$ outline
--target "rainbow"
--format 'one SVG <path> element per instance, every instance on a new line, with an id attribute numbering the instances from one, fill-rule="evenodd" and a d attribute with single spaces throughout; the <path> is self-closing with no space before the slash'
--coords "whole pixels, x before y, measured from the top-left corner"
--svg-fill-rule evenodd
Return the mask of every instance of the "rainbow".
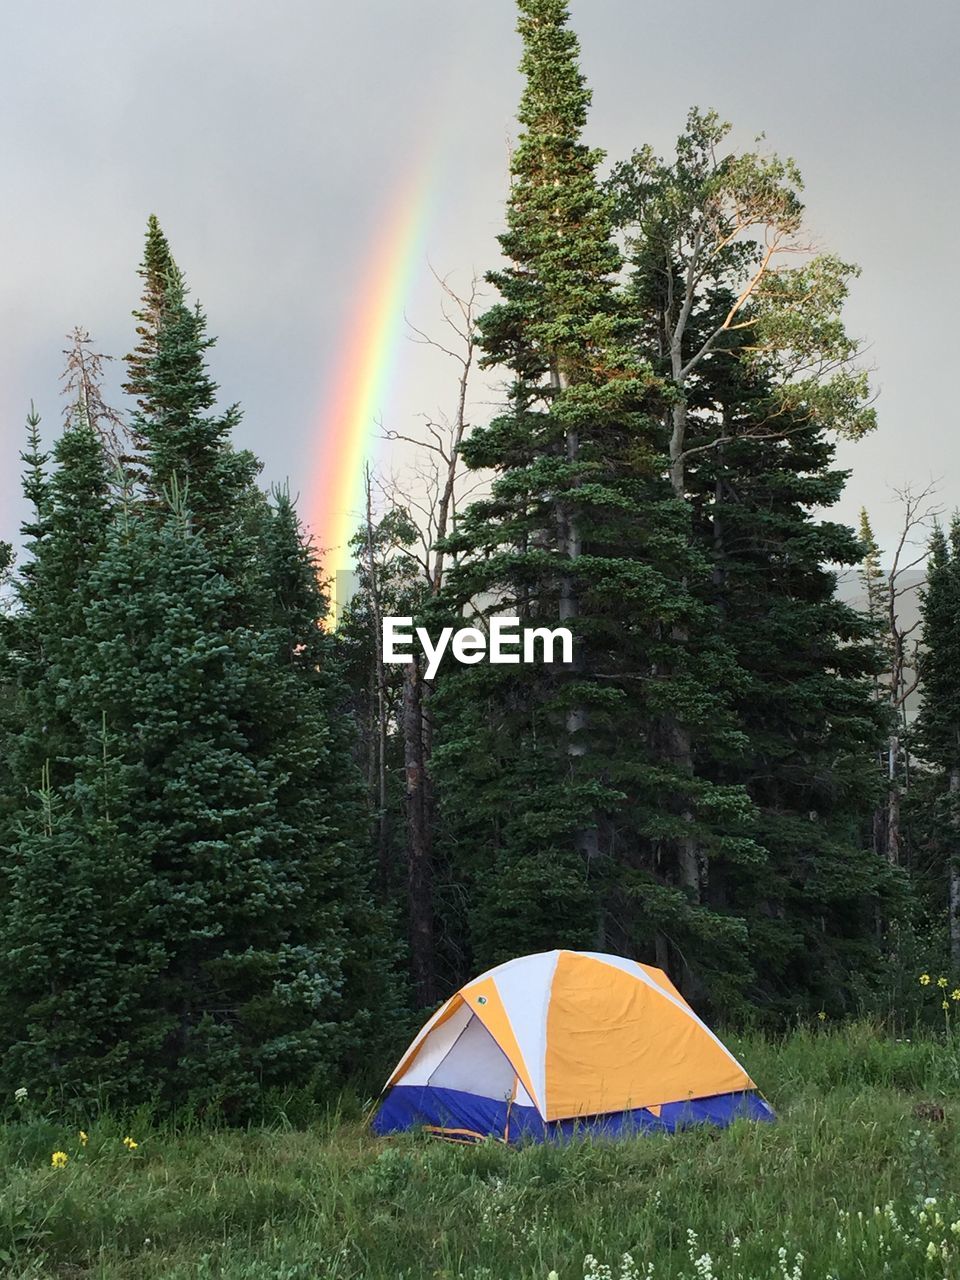
<path id="1" fill-rule="evenodd" d="M 363 468 L 374 452 L 380 419 L 393 385 L 405 325 L 404 304 L 416 275 L 425 264 L 425 238 L 432 219 L 433 163 L 426 163 L 400 186 L 381 219 L 358 295 L 359 300 L 347 326 L 345 339 L 317 417 L 319 440 L 311 468 L 306 522 L 321 559 L 324 577 L 335 580 L 336 571 L 353 567 L 347 543 L 364 517 L 365 503 Z"/>

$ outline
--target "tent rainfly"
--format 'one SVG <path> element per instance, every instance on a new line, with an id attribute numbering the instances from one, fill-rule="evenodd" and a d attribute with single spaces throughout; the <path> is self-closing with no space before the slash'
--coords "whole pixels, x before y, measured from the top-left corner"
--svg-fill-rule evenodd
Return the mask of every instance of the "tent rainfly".
<path id="1" fill-rule="evenodd" d="M 372 1124 L 381 1135 L 420 1127 L 437 1136 L 470 1143 L 491 1136 L 510 1142 L 562 1139 L 581 1132 L 614 1136 L 680 1129 L 703 1123 L 726 1126 L 736 1119 L 773 1120 L 774 1114 L 743 1067 L 693 1011 L 662 970 L 609 954 L 560 950 L 517 958 L 493 969 L 461 988 L 425 1024 L 388 1080 Z"/>

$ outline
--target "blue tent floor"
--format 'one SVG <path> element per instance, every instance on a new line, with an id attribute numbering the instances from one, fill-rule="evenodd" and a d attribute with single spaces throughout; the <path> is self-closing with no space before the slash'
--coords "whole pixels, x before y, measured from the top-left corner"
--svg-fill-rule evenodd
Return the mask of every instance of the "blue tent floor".
<path id="1" fill-rule="evenodd" d="M 754 1089 L 664 1104 L 658 1117 L 645 1108 L 556 1121 L 544 1121 L 535 1107 L 519 1106 L 454 1090 L 422 1085 L 413 1086 L 395 1085 L 386 1093 L 371 1124 L 375 1133 L 385 1135 L 422 1127 L 448 1137 L 469 1141 L 491 1136 L 514 1143 L 565 1140 L 576 1136 L 625 1137 L 646 1133 L 673 1132 L 703 1124 L 725 1127 L 740 1117 L 756 1121 L 773 1121 L 776 1113 Z"/>

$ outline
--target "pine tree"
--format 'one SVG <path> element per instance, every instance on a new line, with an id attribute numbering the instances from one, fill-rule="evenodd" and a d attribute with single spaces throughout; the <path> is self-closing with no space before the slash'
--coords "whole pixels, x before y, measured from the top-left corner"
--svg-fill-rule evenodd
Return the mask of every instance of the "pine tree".
<path id="1" fill-rule="evenodd" d="M 854 268 L 830 256 L 809 254 L 803 234 L 800 176 L 792 162 L 754 152 L 724 155 L 718 150 L 730 129 L 713 114 L 692 110 L 669 165 L 644 148 L 615 170 L 610 186 L 629 243 L 634 340 L 669 388 L 661 407 L 671 488 L 687 512 L 687 537 L 709 562 L 707 573 L 688 587 L 714 610 L 719 640 L 735 659 L 737 676 L 725 678 L 742 738 L 737 751 L 700 750 L 700 771 L 715 782 L 744 787 L 754 807 L 753 843 L 725 858 L 713 855 L 699 887 L 704 905 L 744 920 L 744 950 L 756 975 L 747 990 L 763 1003 L 786 1012 L 800 1001 L 850 1000 L 851 958 L 876 976 L 881 953 L 875 927 L 878 899 L 887 878 L 861 839 L 878 781 L 868 762 L 879 746 L 882 716 L 869 697 L 879 666 L 872 627 L 836 599 L 836 579 L 826 564 L 856 565 L 862 552 L 851 531 L 813 515 L 837 502 L 846 477 L 833 469 L 829 431 L 856 438 L 874 425 L 866 376 L 856 364 L 860 346 L 847 336 L 840 313 Z M 718 975 L 726 1004 L 736 1007 L 745 992 L 741 976 Z M 672 735 L 676 759 L 683 755 L 683 735 Z M 683 628 L 673 626 L 672 639 L 683 642 Z"/>
<path id="2" fill-rule="evenodd" d="M 24 798 L 23 789 L 18 783 L 12 758 L 26 728 L 23 689 L 33 687 L 39 681 L 43 667 L 39 629 L 31 624 L 31 615 L 39 609 L 41 590 L 35 571 L 38 550 L 46 536 L 49 511 L 48 455 L 42 451 L 39 429 L 40 418 L 32 404 L 27 419 L 27 443 L 19 455 L 25 469 L 22 475 L 22 488 L 30 507 L 30 515 L 19 527 L 24 543 L 25 561 L 10 581 L 11 603 L 0 612 L 0 686 L 3 690 L 0 726 L 2 735 L 3 785 L 0 802 L 0 819 L 5 840 L 11 835 L 16 813 Z M 35 775 L 28 785 L 36 787 Z"/>
<path id="3" fill-rule="evenodd" d="M 167 1018 L 170 1030 L 152 1059 L 153 1085 L 169 1098 L 187 1096 L 237 1109 L 252 1106 L 261 1084 L 286 1082 L 309 1061 L 314 1073 L 331 1070 L 338 1057 L 331 1049 L 341 990 L 341 931 L 317 900 L 317 885 L 338 856 L 335 847 L 318 848 L 279 802 L 288 771 L 274 749 L 279 715 L 291 716 L 289 705 L 278 706 L 276 637 L 256 615 L 244 625 L 234 619 L 249 608 L 246 582 L 232 583 L 216 568 L 216 556 L 174 491 L 174 510 L 136 512 L 125 526 L 117 521 L 91 578 L 84 632 L 75 649 L 79 675 L 71 699 L 72 715 L 81 726 L 106 715 L 128 783 L 126 807 L 128 831 L 150 868 L 152 936 L 165 954 L 165 969 L 154 990 L 155 1010 Z M 303 935 L 323 938 L 323 947 L 306 946 Z"/>
<path id="4" fill-rule="evenodd" d="M 4 821 L 0 979 L 0 1054 L 21 1083 L 128 1101 L 187 1101 L 242 1116 L 273 1086 L 328 1087 L 356 1065 L 392 1024 L 371 1017 L 370 1008 L 391 1009 L 391 951 L 380 943 L 369 892 L 369 847 L 342 681 L 321 623 L 327 607 L 287 499 L 274 512 L 252 481 L 256 460 L 233 451 L 228 434 L 237 414 L 215 414 L 202 313 L 184 305 L 182 280 L 170 271 L 151 355 L 131 372 L 144 401 L 138 418 L 147 447 L 145 493 L 127 485 L 115 499 L 108 492 L 101 441 L 80 414 L 55 445 L 56 470 L 48 475 L 33 420 L 25 486 L 36 507 L 18 610 L 7 628 L 6 665 L 17 696 L 7 741 L 20 729 Z M 69 892 L 69 902 L 52 911 L 57 884 Z"/>
<path id="5" fill-rule="evenodd" d="M 942 818 L 939 843 L 942 853 L 948 892 L 947 917 L 951 959 L 954 968 L 960 970 L 960 686 L 957 679 L 960 660 L 960 516 L 954 516 L 947 536 L 938 525 L 931 538 L 926 587 L 922 593 L 923 636 L 920 663 L 921 699 L 915 734 L 922 756 L 939 770 L 943 781 L 943 797 L 938 807 Z"/>
<path id="6" fill-rule="evenodd" d="M 122 826 L 128 777 L 112 756 L 112 739 L 102 718 L 85 722 L 76 715 L 75 691 L 85 672 L 82 657 L 91 576 L 105 548 L 112 512 L 102 438 L 90 425 L 82 400 L 51 453 L 56 468 L 49 474 L 39 442 L 39 417 L 31 412 L 24 489 L 35 511 L 25 526 L 28 558 L 16 581 L 17 605 L 4 625 L 4 673 L 11 695 L 4 721 L 6 776 L 2 830 L 5 853 L 0 881 L 0 1007 L 4 1029 L 4 1072 L 12 1088 L 29 1078 L 38 1090 L 53 1089 L 88 1101 L 101 1088 L 119 1098 L 144 1097 L 143 1061 L 149 1061 L 157 1043 L 155 1017 L 141 999 L 150 976 L 163 966 L 151 937 L 147 868 L 140 848 Z"/>
<path id="7" fill-rule="evenodd" d="M 882 648 L 887 647 L 884 637 L 888 637 L 887 602 L 887 580 L 881 564 L 881 555 L 866 508 L 860 508 L 859 539 L 864 552 L 858 571 L 858 577 L 863 593 L 862 608 Z M 878 854 L 886 853 L 887 839 L 887 803 L 875 805 L 872 824 L 874 852 Z M 877 774 L 888 781 L 890 772 L 884 753 L 881 749 L 876 755 Z M 881 675 L 878 671 L 873 682 L 873 698 L 878 705 L 884 700 L 884 689 Z"/>
<path id="8" fill-rule="evenodd" d="M 714 878 L 710 892 L 745 918 L 756 980 L 752 995 L 771 1010 L 789 1016 L 800 1006 L 842 1013 L 882 976 L 883 942 L 875 926 L 881 904 L 888 918 L 899 909 L 902 887 L 865 837 L 882 791 L 873 765 L 884 735 L 885 712 L 872 693 L 881 662 L 874 629 L 864 616 L 837 598 L 835 565 L 857 565 L 862 549 L 852 530 L 816 515 L 837 502 L 847 477 L 832 466 L 835 450 L 817 423 L 800 423 L 775 443 L 750 439 L 750 418 L 757 408 L 731 388 L 719 395 L 730 430 L 730 440 L 700 470 L 699 526 L 715 550 L 716 596 L 724 636 L 747 680 L 737 699 L 738 716 L 750 744 L 741 756 L 719 764 L 719 777 L 745 785 L 758 811 L 756 838 L 769 853 L 761 864 L 728 868 Z"/>
<path id="9" fill-rule="evenodd" d="M 5 741 L 8 727 L 15 723 L 15 687 L 13 682 L 8 650 L 9 634 L 9 617 L 12 606 L 13 550 L 11 543 L 0 542 L 0 741 Z M 12 790 L 12 780 L 6 754 L 0 754 L 0 830 L 3 823 L 6 809 Z"/>
<path id="10" fill-rule="evenodd" d="M 150 219 L 143 267 L 144 295 L 139 317 L 141 342 L 127 359 L 129 372 L 126 388 L 139 398 L 131 429 L 141 458 L 142 483 L 148 500 L 161 504 L 174 481 L 187 497 L 192 516 L 228 544 L 231 530 L 223 524 L 246 515 L 243 498 L 250 499 L 259 464 L 249 451 L 234 451 L 230 437 L 241 417 L 237 404 L 215 413 L 217 386 L 207 367 L 207 354 L 216 341 L 206 335 L 206 318 L 199 305 L 187 305 L 188 289 L 154 217 Z"/>
<path id="11" fill-rule="evenodd" d="M 872 624 L 879 628 L 882 623 L 886 605 L 886 577 L 881 566 L 880 549 L 875 538 L 867 509 L 861 507 L 859 527 L 859 539 L 864 549 L 863 557 L 857 574 L 864 592 L 864 611 Z"/>
<path id="12" fill-rule="evenodd" d="M 56 786 L 69 776 L 69 760 L 77 744 L 67 703 L 76 674 L 73 645 L 82 628 L 88 576 L 104 544 L 111 506 L 108 490 L 108 466 L 100 438 L 79 411 L 55 445 L 52 456 L 57 468 L 49 475 L 45 470 L 48 457 L 39 450 L 39 417 L 31 413 L 27 451 L 22 456 L 25 463 L 24 492 L 35 511 L 23 528 L 28 558 L 16 584 L 19 607 L 6 622 L 6 653 L 16 694 L 16 708 L 6 752 L 15 791 L 24 796 L 37 788 L 43 766 L 51 764 Z"/>
<path id="13" fill-rule="evenodd" d="M 1 1081 L 7 1091 L 27 1082 L 36 1097 L 50 1091 L 71 1109 L 110 1099 L 121 1104 L 141 1102 L 156 1088 L 153 1064 L 167 1031 L 167 1021 L 154 996 L 167 956 L 155 932 L 158 916 L 148 861 L 129 821 L 129 771 L 112 756 L 112 739 L 105 722 L 69 787 L 53 787 L 49 765 L 43 769 L 36 792 L 24 808 L 3 862 L 0 886 L 4 908 L 0 916 L 0 1008 L 4 1023 Z"/>
<path id="14" fill-rule="evenodd" d="M 581 441 L 571 384 L 591 389 L 590 345 L 598 352 L 609 344 L 615 310 L 612 279 L 620 261 L 610 233 L 609 211 L 596 186 L 595 171 L 601 155 L 580 141 L 590 97 L 577 64 L 577 40 L 566 26 L 568 8 L 557 0 L 530 0 L 519 5 L 525 87 L 518 115 L 524 129 L 513 156 L 511 196 L 501 246 L 511 265 L 487 276 L 504 298 L 479 321 L 485 365 L 506 364 L 513 379 L 510 410 L 472 438 L 464 451 L 468 465 L 501 470 L 490 503 L 476 505 L 461 518 L 459 550 L 496 546 L 496 561 L 483 563 L 473 575 L 451 574 L 453 594 L 498 591 L 528 620 L 551 618 L 574 624 L 580 610 L 582 535 L 573 490 L 582 487 Z M 500 926 L 512 946 L 591 945 L 597 938 L 596 891 L 585 879 L 584 855 L 596 842 L 596 780 L 583 777 L 582 760 L 587 719 L 582 692 L 573 686 L 583 659 L 582 637 L 578 634 L 575 669 L 561 681 L 532 679 L 527 671 L 511 693 L 479 671 L 458 679 L 455 697 L 463 707 L 454 737 L 438 751 L 437 767 L 462 783 L 448 788 L 458 812 L 470 814 L 465 843 L 484 831 L 479 848 L 489 850 L 477 870 L 474 942 L 480 964 L 502 957 L 489 950 Z M 538 718 L 545 751 L 529 752 L 526 737 Z M 508 726 L 498 719 L 511 700 L 522 709 L 520 723 Z M 549 410 L 565 392 L 571 410 L 566 418 Z M 497 888 L 508 875 L 516 884 L 509 903 Z M 515 823 L 504 807 L 506 786 L 513 790 Z M 470 757 L 486 762 L 478 779 Z M 469 805 L 461 799 L 463 781 L 471 792 Z"/>
<path id="15" fill-rule="evenodd" d="M 137 346 L 126 356 L 127 380 L 122 389 L 135 398 L 141 411 L 148 411 L 150 407 L 153 380 L 151 366 L 158 353 L 158 337 L 165 317 L 170 284 L 179 279 L 179 271 L 173 258 L 169 244 L 156 216 L 151 214 L 148 220 L 144 256 L 139 272 L 143 285 L 141 304 L 133 313 L 136 322 Z"/>
<path id="16" fill-rule="evenodd" d="M 737 750 L 738 735 L 726 703 L 737 676 L 715 631 L 710 605 L 692 587 L 709 578 L 709 563 L 686 534 L 687 514 L 660 468 L 659 385 L 645 360 L 627 347 L 633 324 L 614 283 L 620 260 L 612 235 L 613 201 L 595 181 L 600 155 L 580 140 L 590 95 L 577 66 L 577 41 L 566 27 L 567 8 L 554 0 L 530 0 L 519 5 L 525 84 L 506 231 L 501 241 L 509 266 L 489 275 L 504 299 L 480 320 L 485 363 L 510 370 L 510 400 L 506 412 L 472 435 L 463 452 L 468 464 L 495 472 L 491 495 L 461 514 L 453 546 L 461 558 L 438 605 L 452 609 L 477 596 L 495 600 L 489 612 L 517 613 L 525 623 L 568 624 L 576 638 L 574 661 L 566 669 L 485 667 L 447 675 L 438 692 L 437 774 L 443 777 L 451 859 L 462 860 L 471 904 L 470 932 L 478 964 L 505 958 L 504 949 L 603 945 L 668 962 L 689 986 L 706 968 L 736 969 L 741 922 L 702 908 L 684 863 L 695 846 L 700 879 L 710 858 L 758 856 L 749 832 L 750 807 L 743 789 L 715 786 L 699 769 L 699 753 Z M 681 762 L 670 747 L 671 724 L 690 736 L 691 750 Z"/>
<path id="17" fill-rule="evenodd" d="M 280 812 L 295 815 L 296 840 L 311 851 L 313 906 L 300 912 L 306 937 L 332 951 L 331 939 L 339 936 L 342 988 L 337 1039 L 340 1046 L 338 1065 L 355 1073 L 365 1061 L 365 1055 L 389 1045 L 396 1030 L 401 987 L 396 974 L 397 954 L 390 909 L 374 902 L 372 892 L 374 873 L 363 776 L 357 764 L 357 731 L 337 637 L 323 627 L 330 605 L 321 583 L 317 559 L 305 538 L 288 492 L 275 493 L 273 507 L 264 535 L 264 577 L 267 624 L 276 638 L 279 678 L 274 683 L 276 717 L 271 750 L 283 782 L 277 801 Z"/>

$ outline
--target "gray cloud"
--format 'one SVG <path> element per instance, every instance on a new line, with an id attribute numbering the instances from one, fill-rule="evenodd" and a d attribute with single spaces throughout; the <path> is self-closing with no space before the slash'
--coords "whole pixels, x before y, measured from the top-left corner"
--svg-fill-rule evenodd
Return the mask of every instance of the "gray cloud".
<path id="1" fill-rule="evenodd" d="M 241 441 L 264 457 L 266 478 L 306 490 L 318 433 L 331 428 L 317 417 L 335 368 L 364 262 L 397 184 L 442 134 L 429 260 L 462 282 L 494 262 L 506 182 L 507 146 L 519 84 L 513 8 L 506 0 L 476 6 L 461 0 L 359 0 L 352 6 L 296 0 L 175 0 L 160 7 L 135 0 L 99 0 L 93 7 L 43 0 L 4 17 L 0 41 L 0 145 L 6 189 L 0 210 L 2 459 L 0 505 L 5 536 L 21 513 L 15 476 L 20 424 L 32 395 L 51 428 L 60 411 L 56 390 L 63 333 L 77 321 L 90 327 L 102 348 L 119 356 L 129 348 L 144 220 L 156 211 L 220 341 L 212 360 L 225 397 L 245 405 Z M 734 122 L 740 142 L 765 129 L 770 145 L 795 157 L 806 177 L 810 220 L 823 242 L 864 267 L 849 310 L 850 327 L 871 340 L 881 425 L 873 439 L 841 449 L 843 464 L 855 470 L 841 514 L 852 521 L 861 502 L 871 507 L 880 540 L 889 543 L 897 520 L 887 485 L 942 475 L 945 505 L 958 502 L 951 360 L 951 314 L 958 272 L 948 227 L 958 194 L 952 152 L 958 112 L 954 60 L 960 17 L 954 5 L 815 0 L 802 6 L 744 0 L 728 5 L 679 0 L 665 13 L 622 0 L 574 0 L 572 8 L 595 97 L 590 136 L 616 157 L 645 141 L 668 150 L 691 103 L 715 107 Z M 449 370 L 418 348 L 406 345 L 383 416 L 395 426 L 451 397 Z M 424 261 L 411 289 L 407 312 L 427 328 L 437 313 L 437 296 Z"/>

